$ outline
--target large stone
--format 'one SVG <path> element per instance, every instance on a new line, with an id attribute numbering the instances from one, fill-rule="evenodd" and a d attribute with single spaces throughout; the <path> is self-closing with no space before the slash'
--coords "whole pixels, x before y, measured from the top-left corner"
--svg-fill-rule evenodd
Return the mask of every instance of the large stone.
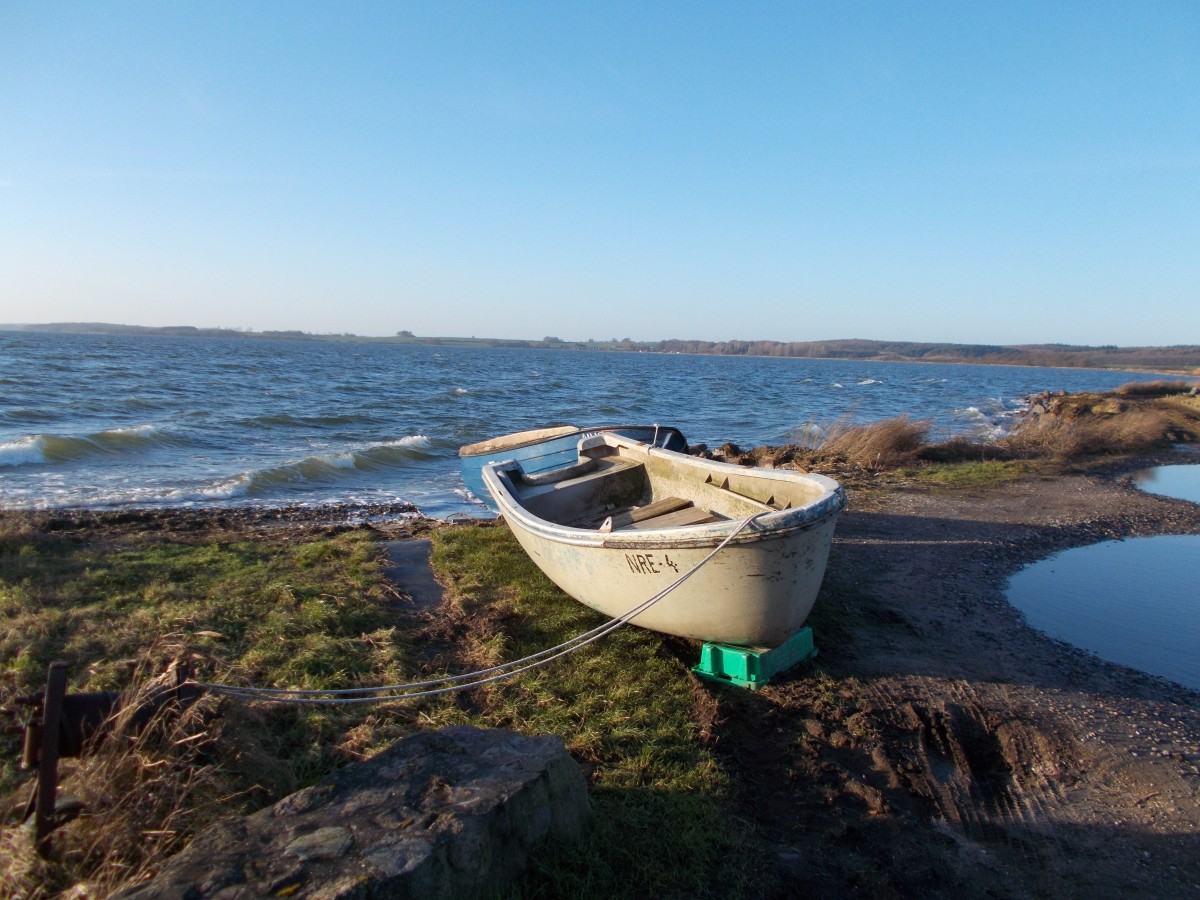
<path id="1" fill-rule="evenodd" d="M 165 898 L 239 900 L 252 897 L 333 898 L 397 897 L 453 898 L 491 895 L 524 869 L 530 850 L 547 839 L 577 840 L 583 833 L 588 813 L 587 785 L 578 766 L 555 736 L 524 737 L 509 731 L 457 726 L 437 732 L 409 736 L 367 761 L 346 767 L 327 779 L 246 818 L 216 825 L 201 834 L 151 881 L 122 895 L 130 900 Z"/>

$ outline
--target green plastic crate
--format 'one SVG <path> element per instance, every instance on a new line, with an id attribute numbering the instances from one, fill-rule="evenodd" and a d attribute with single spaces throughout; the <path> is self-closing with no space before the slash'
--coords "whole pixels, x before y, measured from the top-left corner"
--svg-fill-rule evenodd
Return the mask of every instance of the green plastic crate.
<path id="1" fill-rule="evenodd" d="M 770 682 L 776 676 L 817 655 L 811 628 L 805 626 L 777 648 L 752 648 L 706 642 L 702 647 L 700 662 L 693 670 L 699 676 L 713 680 L 726 682 L 751 689 L 755 689 Z"/>

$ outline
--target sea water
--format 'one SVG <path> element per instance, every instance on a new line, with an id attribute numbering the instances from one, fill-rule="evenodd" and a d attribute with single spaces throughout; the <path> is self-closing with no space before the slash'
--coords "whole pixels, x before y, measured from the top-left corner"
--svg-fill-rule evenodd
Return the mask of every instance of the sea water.
<path id="1" fill-rule="evenodd" d="M 1103 390 L 1156 375 L 1093 370 L 525 349 L 321 341 L 0 332 L 0 506 L 7 508 L 254 505 L 412 502 L 430 516 L 488 513 L 465 488 L 458 473 L 457 447 L 500 434 L 554 424 L 661 424 L 679 427 L 692 443 L 753 445 L 802 442 L 840 420 L 868 422 L 899 415 L 931 420 L 937 437 L 960 433 L 995 434 L 1031 394 L 1045 390 Z"/>

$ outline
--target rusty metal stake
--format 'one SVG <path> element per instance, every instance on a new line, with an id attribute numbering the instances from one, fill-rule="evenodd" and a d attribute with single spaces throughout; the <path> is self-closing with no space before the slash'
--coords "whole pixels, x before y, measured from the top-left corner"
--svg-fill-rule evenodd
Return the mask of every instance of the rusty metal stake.
<path id="1" fill-rule="evenodd" d="M 95 749 L 95 743 L 106 738 L 111 717 L 120 710 L 125 696 L 119 692 L 66 693 L 67 662 L 55 661 L 49 666 L 44 694 L 18 698 L 15 705 L 31 707 L 32 713 L 24 727 L 5 731 L 24 731 L 22 769 L 37 769 L 34 787 L 24 811 L 24 821 L 34 818 L 35 844 L 40 855 L 48 857 L 50 833 L 79 814 L 80 808 L 63 808 L 58 803 L 59 760 L 65 757 L 82 757 Z M 190 672 L 186 664 L 172 664 L 168 671 L 172 684 L 150 691 L 131 713 L 128 724 L 137 733 L 167 704 L 175 703 L 182 709 L 194 702 L 203 692 L 203 688 L 188 683 Z M 15 708 L 0 711 L 11 716 Z"/>
<path id="2" fill-rule="evenodd" d="M 45 858 L 49 852 L 48 836 L 55 826 L 55 816 L 57 796 L 59 751 L 58 746 L 62 703 L 65 692 L 67 673 L 67 662 L 55 661 L 49 667 L 42 714 L 40 758 L 38 763 L 37 792 L 35 812 L 35 843 L 39 854 Z"/>

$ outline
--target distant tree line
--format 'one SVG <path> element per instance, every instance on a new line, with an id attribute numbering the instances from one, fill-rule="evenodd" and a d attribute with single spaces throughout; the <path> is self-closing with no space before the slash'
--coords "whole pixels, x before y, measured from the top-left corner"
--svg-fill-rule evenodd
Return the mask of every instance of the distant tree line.
<path id="1" fill-rule="evenodd" d="M 733 341 L 716 342 L 669 340 L 648 344 L 635 344 L 631 349 L 653 350 L 675 353 L 894 361 L 951 362 L 1054 367 L 1134 368 L 1164 368 L 1187 369 L 1200 368 L 1200 345 L 1182 345 L 1155 347 L 1077 346 L 1063 344 L 1010 346 L 942 343 L 896 342 L 849 339 L 811 342 Z M 626 348 L 623 341 L 613 349 Z"/>
<path id="2" fill-rule="evenodd" d="M 16 329 L 68 333 L 141 334 L 249 339 L 266 338 L 283 340 L 389 342 L 443 346 L 468 346 L 506 348 L 538 348 L 585 351 L 590 350 L 801 358 L 1021 365 L 1049 367 L 1200 370 L 1200 345 L 1177 345 L 1161 347 L 1078 346 L 1062 344 L 1002 345 L 906 342 L 855 339 L 797 342 L 727 340 L 718 342 L 674 339 L 641 343 L 627 337 L 601 341 L 567 341 L 552 335 L 539 340 L 417 336 L 408 330 L 398 331 L 394 337 L 361 337 L 351 334 L 314 334 L 296 330 L 256 332 L 238 329 L 185 326 L 152 327 L 90 323 L 57 323 L 42 325 L 4 326 Z"/>

